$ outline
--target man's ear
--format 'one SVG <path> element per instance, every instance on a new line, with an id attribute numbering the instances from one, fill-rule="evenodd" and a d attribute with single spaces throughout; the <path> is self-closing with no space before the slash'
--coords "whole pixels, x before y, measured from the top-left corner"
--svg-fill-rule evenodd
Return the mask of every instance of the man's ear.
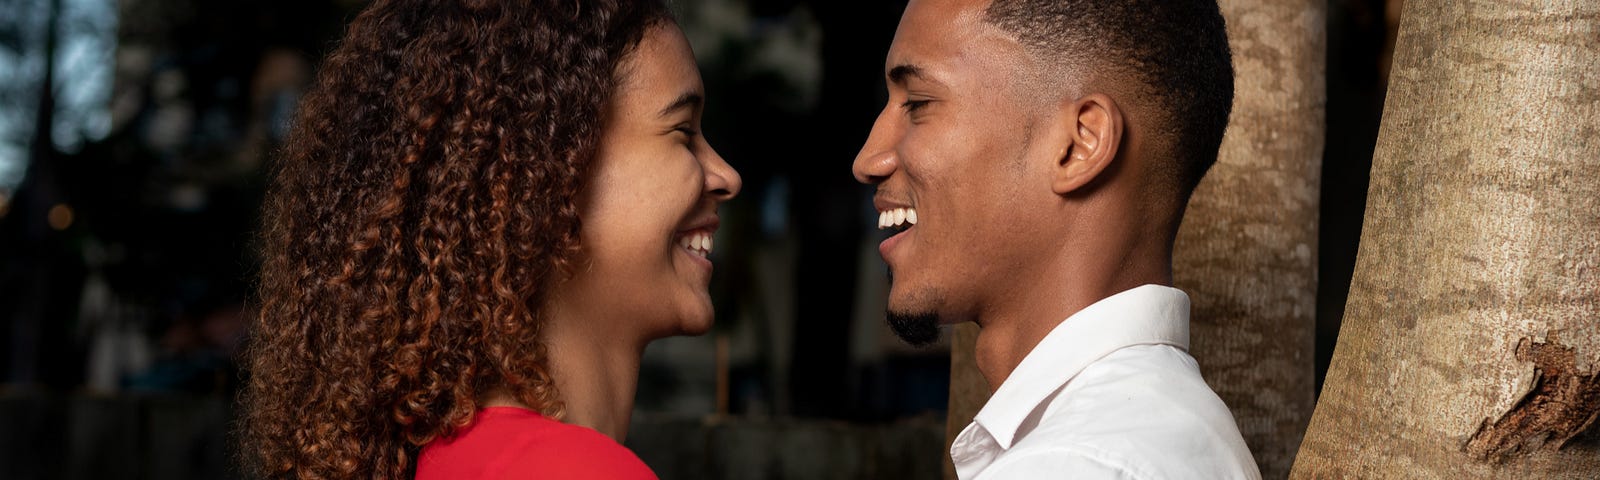
<path id="1" fill-rule="evenodd" d="M 1075 191 L 1091 182 L 1113 162 L 1118 152 L 1123 131 L 1123 118 L 1120 110 L 1110 97 L 1104 94 L 1096 93 L 1078 99 L 1063 107 L 1069 109 L 1066 118 L 1075 118 L 1070 127 L 1070 143 L 1057 160 L 1052 173 L 1052 189 L 1057 194 L 1062 195 Z"/>

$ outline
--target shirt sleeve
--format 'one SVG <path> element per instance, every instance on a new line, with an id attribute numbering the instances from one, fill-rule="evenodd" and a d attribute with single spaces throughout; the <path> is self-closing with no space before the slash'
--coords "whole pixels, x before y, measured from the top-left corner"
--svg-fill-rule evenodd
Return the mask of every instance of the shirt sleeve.
<path id="1" fill-rule="evenodd" d="M 987 468 L 978 476 L 978 480 L 1068 479 L 1099 480 L 1156 480 L 1156 478 L 1139 471 L 1135 466 L 1105 453 L 1091 448 L 1073 447 L 1032 448 L 1024 452 L 1011 452 Z"/>

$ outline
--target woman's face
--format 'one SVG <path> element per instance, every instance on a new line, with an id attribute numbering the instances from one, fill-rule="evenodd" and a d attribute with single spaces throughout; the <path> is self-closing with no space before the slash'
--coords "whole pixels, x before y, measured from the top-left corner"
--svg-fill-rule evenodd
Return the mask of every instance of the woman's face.
<path id="1" fill-rule="evenodd" d="M 604 334 L 647 339 L 679 334 L 701 334 L 710 328 L 713 314 L 708 285 L 712 272 L 711 239 L 718 226 L 717 205 L 734 197 L 742 186 L 740 176 L 714 151 L 699 131 L 705 92 L 687 39 L 674 24 L 652 27 L 618 69 L 618 85 L 608 109 L 592 174 L 579 202 L 583 256 L 576 264 L 574 276 L 553 292 L 560 308 L 582 310 L 573 313 L 605 330 Z"/>

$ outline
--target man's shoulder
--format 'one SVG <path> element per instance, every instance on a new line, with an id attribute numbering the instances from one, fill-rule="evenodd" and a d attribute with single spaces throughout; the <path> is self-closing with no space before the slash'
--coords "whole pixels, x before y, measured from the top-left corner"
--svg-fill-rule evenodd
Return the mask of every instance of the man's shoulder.
<path id="1" fill-rule="evenodd" d="M 1093 406 L 1094 410 L 1109 408 L 1134 411 L 1151 410 L 1196 414 L 1223 414 L 1232 425 L 1232 415 L 1222 401 L 1200 375 L 1200 365 L 1184 350 L 1162 344 L 1143 344 L 1116 350 L 1087 366 L 1063 387 L 1055 402 L 1062 406 L 1073 405 Z"/>
<path id="2" fill-rule="evenodd" d="M 1039 478 L 1050 478 L 1058 476 L 1063 472 L 1070 472 L 1076 478 L 1142 480 L 1155 480 L 1168 478 L 1142 464 L 1123 452 L 1103 448 L 1083 442 L 1059 442 L 1053 443 L 1033 442 L 1026 445 L 1020 444 L 1013 447 L 987 467 L 978 478 L 982 480 L 995 480 Z"/>
<path id="3" fill-rule="evenodd" d="M 1166 345 L 1135 345 L 1113 352 L 1083 370 L 1055 395 L 1041 414 L 1038 424 L 1005 454 L 1013 461 L 1050 465 L 1066 461 L 1089 468 L 1096 464 L 1116 474 L 1110 478 L 1259 478 L 1258 470 L 1229 409 L 1205 383 L 1194 360 L 1183 350 Z"/>
<path id="4" fill-rule="evenodd" d="M 1238 430 L 1230 411 L 1204 380 L 1195 361 L 1184 350 L 1168 345 L 1134 345 L 1117 350 L 1087 366 L 1051 400 L 1045 415 L 1061 415 L 1081 421 L 1118 423 L 1120 428 L 1134 427 L 1149 423 L 1168 431 L 1177 426 L 1202 427 L 1194 423 L 1210 420 L 1224 423 L 1232 430 Z M 1118 416 L 1106 415 L 1113 412 L 1123 412 L 1138 415 Z"/>

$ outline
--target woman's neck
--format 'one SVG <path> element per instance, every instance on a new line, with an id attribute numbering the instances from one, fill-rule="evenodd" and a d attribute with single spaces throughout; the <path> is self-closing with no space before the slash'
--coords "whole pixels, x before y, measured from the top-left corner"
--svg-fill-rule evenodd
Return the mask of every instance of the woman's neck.
<path id="1" fill-rule="evenodd" d="M 620 442 L 625 438 L 631 418 L 644 342 L 580 328 L 586 325 L 595 325 L 570 318 L 545 317 L 550 321 L 543 330 L 548 366 L 564 409 L 563 422 L 591 428 Z M 484 407 L 506 406 L 530 408 L 505 389 L 495 389 L 488 393 L 482 403 Z"/>
<path id="2" fill-rule="evenodd" d="M 591 428 L 620 442 L 625 438 L 631 418 L 644 343 L 571 328 L 548 328 L 546 339 L 548 359 L 559 397 L 564 405 L 564 422 Z"/>

